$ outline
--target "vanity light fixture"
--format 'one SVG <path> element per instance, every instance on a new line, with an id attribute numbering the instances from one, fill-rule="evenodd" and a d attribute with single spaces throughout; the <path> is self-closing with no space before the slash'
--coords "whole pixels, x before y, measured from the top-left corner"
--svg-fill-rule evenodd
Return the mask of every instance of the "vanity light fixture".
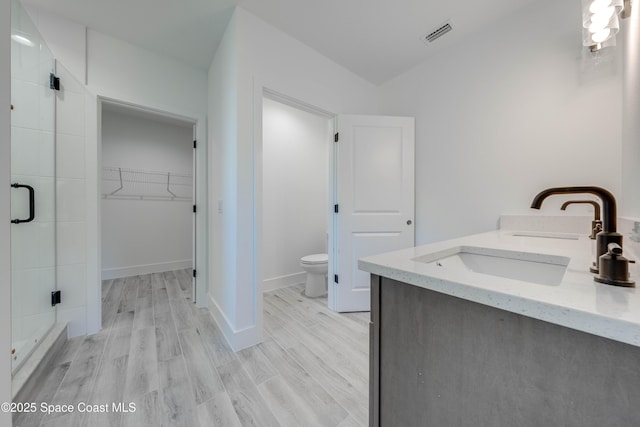
<path id="1" fill-rule="evenodd" d="M 631 5 L 631 0 L 582 0 L 583 43 L 591 52 L 595 52 L 603 48 L 616 46 L 616 35 L 620 28 L 619 19 L 628 17 Z"/>

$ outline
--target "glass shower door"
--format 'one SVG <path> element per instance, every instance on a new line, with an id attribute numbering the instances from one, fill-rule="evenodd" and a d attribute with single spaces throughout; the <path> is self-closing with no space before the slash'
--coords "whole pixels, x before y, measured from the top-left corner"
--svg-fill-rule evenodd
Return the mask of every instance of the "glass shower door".
<path id="1" fill-rule="evenodd" d="M 51 292 L 56 289 L 55 247 L 55 94 L 49 87 L 49 80 L 55 66 L 54 58 L 18 1 L 12 2 L 11 35 L 11 103 L 11 223 L 12 319 L 12 365 L 14 372 L 29 355 L 55 323 L 57 313 L 51 303 Z"/>

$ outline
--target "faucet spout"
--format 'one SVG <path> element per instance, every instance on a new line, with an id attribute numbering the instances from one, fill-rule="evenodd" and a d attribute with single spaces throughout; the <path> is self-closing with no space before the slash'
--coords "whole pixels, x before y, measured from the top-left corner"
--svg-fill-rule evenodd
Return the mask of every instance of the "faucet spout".
<path id="1" fill-rule="evenodd" d="M 594 218 L 591 225 L 591 233 L 589 236 L 590 239 L 595 240 L 598 233 L 602 231 L 602 222 L 600 218 L 600 205 L 596 202 L 592 200 L 571 200 L 566 202 L 562 205 L 560 209 L 564 211 L 569 205 L 574 204 L 591 204 L 594 208 Z"/>
<path id="2" fill-rule="evenodd" d="M 537 194 L 532 201 L 531 208 L 540 209 L 544 200 L 551 195 L 562 194 L 576 194 L 587 193 L 596 195 L 602 200 L 603 220 L 603 232 L 608 233 L 615 233 L 617 230 L 617 211 L 615 197 L 607 190 L 603 188 L 594 186 L 578 186 L 574 187 L 557 187 L 544 190 Z M 599 208 L 597 212 L 599 215 Z"/>
<path id="3" fill-rule="evenodd" d="M 597 202 L 590 200 L 572 200 L 564 203 L 563 204 L 560 209 L 564 211 L 569 205 L 574 204 L 589 204 L 593 206 L 594 208 L 594 220 L 596 221 L 600 221 L 600 206 Z"/>
<path id="4" fill-rule="evenodd" d="M 623 236 L 616 232 L 617 226 L 617 213 L 615 197 L 607 190 L 600 187 L 592 186 L 577 186 L 575 187 L 557 187 L 544 190 L 537 194 L 532 201 L 531 208 L 540 209 L 543 201 L 548 197 L 552 195 L 563 194 L 572 194 L 589 193 L 597 196 L 602 200 L 603 226 L 603 230 L 596 234 L 596 259 L 590 271 L 594 273 L 599 273 L 599 258 L 606 253 L 609 244 L 614 243 L 622 247 Z"/>

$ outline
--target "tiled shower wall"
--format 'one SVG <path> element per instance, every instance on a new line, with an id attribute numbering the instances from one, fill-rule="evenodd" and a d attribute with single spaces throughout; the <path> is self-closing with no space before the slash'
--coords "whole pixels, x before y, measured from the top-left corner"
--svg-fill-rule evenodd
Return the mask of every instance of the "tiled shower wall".
<path id="1" fill-rule="evenodd" d="M 53 59 L 30 20 L 18 7 L 12 10 L 12 35 L 25 37 L 22 43 L 12 41 L 11 58 L 11 133 L 15 143 L 11 143 L 11 170 L 12 182 L 29 185 L 35 188 L 35 206 L 36 216 L 34 221 L 11 226 L 12 258 L 12 301 L 11 306 L 12 328 L 12 346 L 16 351 L 13 358 L 14 363 L 20 363 L 30 350 L 34 339 L 38 339 L 53 325 L 54 315 L 51 309 L 49 293 L 55 286 L 55 226 L 54 209 L 55 205 L 54 126 L 54 96 L 48 86 Z M 23 189 L 11 189 L 11 218 L 27 218 L 29 213 L 27 192 Z"/>
<path id="2" fill-rule="evenodd" d="M 86 240 L 86 181 L 85 160 L 86 134 L 86 115 L 87 93 L 83 85 L 78 82 L 63 65 L 57 62 L 57 74 L 61 81 L 61 88 L 56 97 L 56 183 L 57 195 L 56 214 L 57 250 L 57 284 L 62 294 L 62 302 L 58 307 L 57 318 L 59 322 L 67 320 L 69 337 L 87 334 L 87 288 L 86 255 L 87 251 Z"/>
<path id="3" fill-rule="evenodd" d="M 52 321 L 49 292 L 57 286 L 62 292 L 62 303 L 57 306 L 57 322 L 68 322 L 69 337 L 87 334 L 87 330 L 86 205 L 87 205 L 85 164 L 87 91 L 60 62 L 55 63 L 56 74 L 61 78 L 61 91 L 55 92 L 49 88 L 49 74 L 54 68 L 53 58 L 44 45 L 38 31 L 25 13 L 16 7 L 12 21 L 18 32 L 29 36 L 34 45 L 29 47 L 18 45 L 12 52 L 12 103 L 16 105 L 12 113 L 12 133 L 20 143 L 12 147 L 12 174 L 17 182 L 29 184 L 37 180 L 36 207 L 38 213 L 36 221 L 13 228 L 12 240 L 14 244 L 13 290 L 21 294 L 12 299 L 12 321 L 14 325 L 14 341 L 19 342 L 22 336 L 31 336 L 35 330 L 51 327 Z M 28 216 L 26 191 L 13 194 L 12 213 L 13 218 Z M 55 241 L 56 251 L 34 252 L 33 248 L 53 247 Z M 55 163 L 47 160 L 53 158 L 55 153 Z"/>

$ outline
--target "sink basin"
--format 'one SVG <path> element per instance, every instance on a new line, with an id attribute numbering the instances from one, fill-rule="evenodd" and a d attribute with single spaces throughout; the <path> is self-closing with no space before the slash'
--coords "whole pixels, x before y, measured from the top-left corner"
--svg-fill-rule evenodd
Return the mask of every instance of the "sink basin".
<path id="1" fill-rule="evenodd" d="M 494 276 L 545 285 L 557 285 L 561 282 L 570 258 L 559 256 L 524 252 L 496 249 L 468 246 L 460 246 L 443 251 L 414 258 L 413 261 L 421 262 L 448 270 L 464 270 L 480 274 Z"/>

